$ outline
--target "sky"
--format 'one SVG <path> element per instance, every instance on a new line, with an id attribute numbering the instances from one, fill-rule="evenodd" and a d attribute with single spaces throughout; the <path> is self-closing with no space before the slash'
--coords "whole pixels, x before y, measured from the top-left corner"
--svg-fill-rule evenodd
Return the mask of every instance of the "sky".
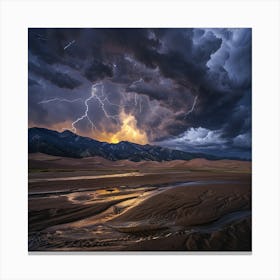
<path id="1" fill-rule="evenodd" d="M 251 158 L 251 68 L 252 64 L 251 29 L 245 28 L 197 28 L 137 29 L 131 28 L 119 29 L 85 28 L 79 29 L 61 28 L 31 28 L 28 32 L 28 107 L 29 127 L 42 127 L 59 131 L 70 130 L 77 134 L 112 143 L 127 141 L 142 144 L 152 144 L 192 152 L 199 152 L 230 157 Z"/>

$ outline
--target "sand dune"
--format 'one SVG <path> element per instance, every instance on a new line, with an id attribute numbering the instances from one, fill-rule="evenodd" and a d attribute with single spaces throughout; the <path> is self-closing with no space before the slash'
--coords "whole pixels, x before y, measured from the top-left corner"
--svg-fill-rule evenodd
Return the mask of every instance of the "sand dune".
<path id="1" fill-rule="evenodd" d="M 217 160 L 213 161 L 204 159 L 193 159 L 188 161 L 178 160 L 168 161 L 162 162 L 150 161 L 132 162 L 134 161 L 125 160 L 113 161 L 107 160 L 101 157 L 91 157 L 79 159 L 67 158 L 36 153 L 34 154 L 29 154 L 29 169 L 38 169 L 42 168 L 55 169 L 72 169 L 75 167 L 79 167 L 79 170 L 88 169 L 111 169 L 113 170 L 121 168 L 130 169 L 138 169 L 142 170 L 146 169 L 167 168 L 187 168 L 214 169 L 212 168 L 223 169 L 251 171 L 251 162 L 246 161 L 226 160 Z"/>
<path id="2" fill-rule="evenodd" d="M 121 226 L 127 224 L 128 228 L 130 223 L 139 222 L 139 228 L 142 221 L 146 228 L 147 223 L 154 224 L 160 224 L 176 226 L 189 226 L 208 223 L 217 219 L 225 214 L 240 210 L 250 209 L 251 186 L 250 186 L 249 182 L 244 184 L 232 184 L 228 183 L 220 184 L 210 184 L 172 188 L 149 198 L 130 210 L 112 220 L 113 224 Z"/>

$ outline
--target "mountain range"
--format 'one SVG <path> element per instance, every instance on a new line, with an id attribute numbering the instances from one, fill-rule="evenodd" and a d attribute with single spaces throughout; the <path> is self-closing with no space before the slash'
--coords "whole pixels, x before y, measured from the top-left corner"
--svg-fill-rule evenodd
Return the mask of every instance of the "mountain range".
<path id="1" fill-rule="evenodd" d="M 113 160 L 113 161 L 118 160 L 127 159 L 135 162 L 144 160 L 159 161 L 182 160 L 188 160 L 196 158 L 203 158 L 215 160 L 220 158 L 211 155 L 199 153 L 192 153 L 155 146 L 147 144 L 143 145 L 132 143 L 127 141 L 123 141 L 116 144 L 112 144 L 95 140 L 91 138 L 80 136 L 68 130 L 60 132 L 43 128 L 34 127 L 28 129 L 28 153 L 35 153 L 39 152 L 51 155 L 75 158 L 80 158 L 96 156 L 100 156 L 106 159 Z"/>

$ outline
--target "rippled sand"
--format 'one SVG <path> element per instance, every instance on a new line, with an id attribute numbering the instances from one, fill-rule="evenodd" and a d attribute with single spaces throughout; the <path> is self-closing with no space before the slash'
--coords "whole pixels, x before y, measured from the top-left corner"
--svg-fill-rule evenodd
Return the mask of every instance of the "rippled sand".
<path id="1" fill-rule="evenodd" d="M 240 165 L 232 161 L 227 163 L 215 162 L 214 167 L 210 168 L 211 162 L 207 161 L 207 171 L 196 164 L 191 167 L 186 162 L 176 163 L 163 163 L 161 168 L 160 163 L 155 163 L 153 168 L 146 170 L 147 165 L 152 166 L 151 162 L 141 165 L 146 167 L 137 171 L 125 172 L 131 175 L 119 176 L 122 170 L 115 172 L 95 169 L 92 176 L 99 176 L 112 174 L 117 176 L 96 177 L 76 180 L 71 179 L 55 180 L 55 173 L 52 169 L 47 172 L 31 172 L 29 179 L 39 179 L 29 182 L 29 251 L 119 251 L 123 250 L 134 251 L 215 250 L 251 251 L 251 184 L 250 163 L 243 164 L 243 170 Z M 72 172 L 64 171 L 60 178 L 74 177 Z M 74 176 L 82 176 L 90 170 L 76 171 Z M 40 164 L 46 164 L 46 158 L 38 160 Z M 142 172 L 142 176 L 135 176 L 134 172 Z M 41 180 L 44 178 L 53 178 L 53 181 Z M 114 161 L 114 165 L 121 164 Z"/>

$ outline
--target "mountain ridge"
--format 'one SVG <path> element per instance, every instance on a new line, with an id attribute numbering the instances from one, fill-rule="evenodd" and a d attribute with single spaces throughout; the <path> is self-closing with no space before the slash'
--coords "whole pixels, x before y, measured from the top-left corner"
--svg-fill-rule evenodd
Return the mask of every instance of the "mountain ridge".
<path id="1" fill-rule="evenodd" d="M 142 145 L 126 141 L 122 141 L 116 144 L 114 144 L 103 142 L 87 137 L 80 136 L 68 130 L 61 132 L 38 127 L 33 127 L 28 129 L 28 153 L 36 153 L 38 152 L 51 155 L 77 158 L 81 158 L 95 156 L 99 156 L 113 161 L 126 159 L 137 162 L 144 160 L 160 161 L 181 160 L 190 160 L 196 158 L 204 158 L 212 160 L 222 159 L 219 157 L 201 153 L 193 153 L 156 146 L 148 144 Z"/>

